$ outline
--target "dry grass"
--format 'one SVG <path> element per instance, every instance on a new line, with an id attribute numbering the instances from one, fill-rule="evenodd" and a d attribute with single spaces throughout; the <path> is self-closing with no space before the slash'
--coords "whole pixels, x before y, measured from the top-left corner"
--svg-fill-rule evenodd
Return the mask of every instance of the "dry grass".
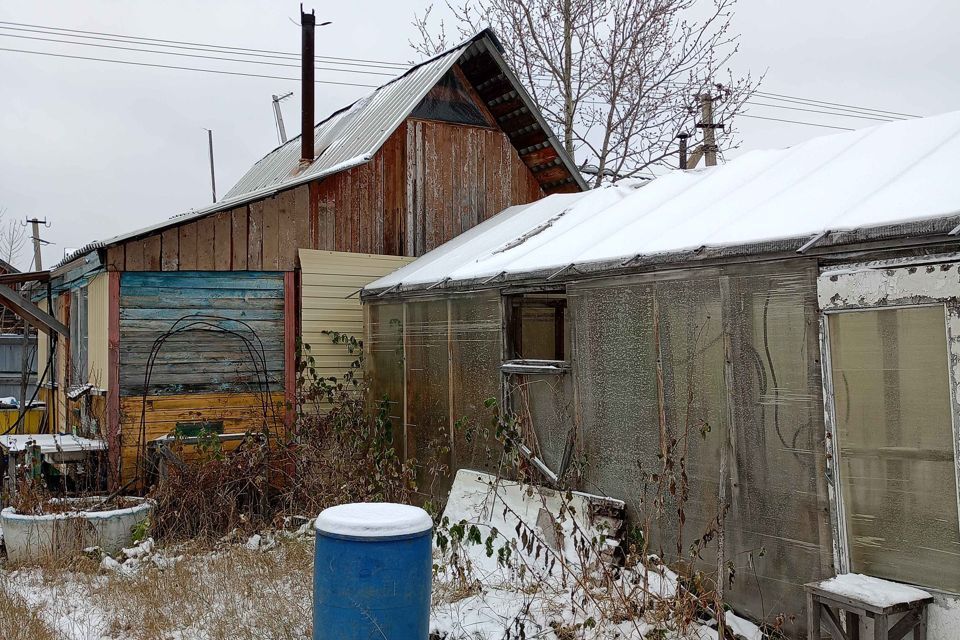
<path id="1" fill-rule="evenodd" d="M 0 573 L 0 638 L 7 640 L 58 640 L 51 628 L 46 625 L 37 612 L 31 611 L 26 602 L 19 596 L 8 593 L 4 587 L 4 579 Z"/>
<path id="2" fill-rule="evenodd" d="M 128 640 L 207 639 L 211 640 L 302 639 L 310 636 L 312 616 L 312 547 L 306 542 L 287 540 L 269 551 L 253 551 L 234 545 L 212 552 L 196 553 L 182 548 L 182 559 L 164 568 L 147 560 L 131 575 L 110 571 L 89 572 L 45 567 L 5 574 L 6 600 L 0 597 L 0 637 L 39 640 L 56 637 L 69 639 L 110 638 Z M 15 619 L 6 612 L 31 619 L 42 631 L 26 633 L 24 623 L 17 623 L 13 635 L 5 631 L 3 620 Z M 57 635 L 42 625 L 55 623 Z"/>

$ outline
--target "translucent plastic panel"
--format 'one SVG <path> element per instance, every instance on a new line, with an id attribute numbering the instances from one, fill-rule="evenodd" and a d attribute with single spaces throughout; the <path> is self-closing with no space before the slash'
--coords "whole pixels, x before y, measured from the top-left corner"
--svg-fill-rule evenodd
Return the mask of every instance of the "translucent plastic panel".
<path id="1" fill-rule="evenodd" d="M 725 595 L 730 603 L 755 617 L 769 621 L 780 612 L 797 616 L 786 623 L 788 633 L 802 632 L 803 583 L 822 576 L 831 550 L 825 485 L 816 481 L 823 476 L 823 428 L 816 327 L 815 273 L 803 271 L 795 273 L 732 275 L 713 274 L 648 283 L 598 283 L 569 292 L 576 338 L 574 362 L 587 467 L 584 489 L 625 499 L 634 523 L 648 526 L 653 548 L 671 558 L 688 554 L 691 542 L 709 530 L 718 513 L 721 446 L 732 440 L 734 447 L 728 459 L 726 557 L 736 568 L 736 579 Z M 683 506 L 685 526 L 678 527 L 677 501 L 668 489 L 651 480 L 650 474 L 662 474 L 664 454 L 686 464 L 690 496 Z M 713 541 L 701 555 L 701 569 L 715 573 L 716 545 Z M 653 508 L 658 494 L 665 499 L 661 515 Z M 730 357 L 730 376 L 724 371 L 727 352 Z"/>
<path id="2" fill-rule="evenodd" d="M 948 379 L 948 357 L 943 306 L 840 313 L 829 317 L 831 358 L 840 459 L 841 481 L 852 571 L 956 592 L 960 591 L 960 524 L 958 520 L 956 474 Z"/>
<path id="3" fill-rule="evenodd" d="M 574 424 L 573 420 L 571 383 L 569 375 L 511 375 L 511 398 L 514 411 L 520 418 L 525 442 L 546 465 L 555 473 L 560 474 L 564 453 Z"/>
<path id="4" fill-rule="evenodd" d="M 583 490 L 625 500 L 633 523 L 643 523 L 642 507 L 646 485 L 644 475 L 658 466 L 655 459 L 660 445 L 654 440 L 658 424 L 655 355 L 652 327 L 652 287 L 638 286 L 580 289 L 575 292 L 568 290 L 572 318 L 575 323 L 575 348 L 573 363 L 579 394 L 578 410 L 582 421 L 582 461 L 585 465 Z"/>
<path id="5" fill-rule="evenodd" d="M 405 303 L 405 320 L 404 324 L 406 364 L 406 391 L 407 413 L 406 433 L 407 457 L 415 461 L 417 468 L 417 480 L 420 491 L 436 496 L 445 496 L 450 484 L 451 440 L 448 353 L 449 343 L 448 302 L 444 300 Z"/>
<path id="6" fill-rule="evenodd" d="M 386 402 L 395 436 L 394 441 L 398 447 L 402 444 L 403 411 L 404 376 L 403 365 L 403 309 L 401 304 L 366 304 L 366 317 L 365 363 L 370 388 L 370 396 L 373 403 Z"/>
<path id="7" fill-rule="evenodd" d="M 823 417 L 814 272 L 812 268 L 795 271 L 729 277 L 729 321 L 733 377 L 730 390 L 734 419 L 736 464 L 731 466 L 730 509 L 727 519 L 727 543 L 739 575 L 728 595 L 731 602 L 760 618 L 782 613 L 796 615 L 799 622 L 804 599 L 802 584 L 832 574 L 832 548 L 828 515 L 829 498 L 825 474 Z M 786 630 L 800 632 L 789 618 Z"/>
<path id="8" fill-rule="evenodd" d="M 453 391 L 454 447 L 454 467 L 487 470 L 497 469 L 503 447 L 497 442 L 491 421 L 495 410 L 486 406 L 486 401 L 492 398 L 499 401 L 502 342 L 499 295 L 493 295 L 451 299 L 451 367 Z"/>
<path id="9" fill-rule="evenodd" d="M 720 335 L 719 293 L 716 280 L 627 285 L 579 290 L 571 298 L 577 323 L 575 364 L 580 395 L 587 469 L 585 489 L 624 499 L 635 522 L 649 525 L 654 549 L 676 558 L 678 545 L 685 550 L 685 543 L 704 533 L 707 523 L 717 516 L 718 446 L 724 437 L 726 408 L 723 391 L 723 344 Z M 684 507 L 688 535 L 678 536 L 677 506 L 666 487 L 662 488 L 666 504 L 661 513 L 642 509 L 662 491 L 657 482 L 649 480 L 652 473 L 664 476 L 664 454 L 674 460 L 685 458 L 691 497 Z"/>

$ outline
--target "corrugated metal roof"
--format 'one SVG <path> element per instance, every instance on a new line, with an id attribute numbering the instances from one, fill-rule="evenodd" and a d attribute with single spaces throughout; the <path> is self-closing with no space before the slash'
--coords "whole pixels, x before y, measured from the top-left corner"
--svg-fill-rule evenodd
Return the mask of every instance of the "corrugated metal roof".
<path id="1" fill-rule="evenodd" d="M 954 149 L 960 137 L 959 111 L 933 117 L 900 121 L 846 133 L 815 138 L 791 148 L 748 152 L 722 165 L 699 170 L 674 171 L 640 186 L 612 186 L 578 194 L 556 194 L 530 204 L 509 208 L 399 270 L 368 285 L 368 290 L 451 281 L 474 281 L 504 274 L 520 276 L 575 265 L 603 264 L 712 248 L 747 246 L 767 242 L 812 238 L 822 233 L 875 228 L 960 215 L 960 161 Z"/>
<path id="2" fill-rule="evenodd" d="M 472 39 L 441 55 L 414 68 L 346 108 L 337 112 L 316 126 L 314 131 L 315 145 L 318 157 L 302 171 L 300 136 L 292 139 L 266 156 L 254 165 L 225 196 L 227 200 L 264 189 L 285 186 L 292 181 L 313 180 L 370 160 L 388 138 L 431 89 L 473 43 Z"/>
<path id="3" fill-rule="evenodd" d="M 310 165 L 303 167 L 300 161 L 300 137 L 293 138 L 258 161 L 219 202 L 175 216 L 161 222 L 107 239 L 99 244 L 103 247 L 146 235 L 159 230 L 268 197 L 279 191 L 342 171 L 369 161 L 389 137 L 436 83 L 464 54 L 487 50 L 515 85 L 520 96 L 534 115 L 552 145 L 580 188 L 586 187 L 573 162 L 542 117 L 529 95 L 500 56 L 500 44 L 492 30 L 484 29 L 462 43 L 412 68 L 351 105 L 333 114 L 315 127 L 315 148 L 319 155 Z"/>

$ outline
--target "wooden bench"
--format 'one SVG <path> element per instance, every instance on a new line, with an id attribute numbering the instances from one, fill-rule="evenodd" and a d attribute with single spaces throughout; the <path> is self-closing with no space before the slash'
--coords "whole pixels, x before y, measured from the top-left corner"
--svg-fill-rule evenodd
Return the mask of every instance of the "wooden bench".
<path id="1" fill-rule="evenodd" d="M 860 640 L 861 619 L 873 619 L 873 640 L 902 640 L 910 631 L 914 631 L 914 640 L 926 640 L 927 620 L 927 606 L 933 599 L 930 594 L 912 587 L 856 574 L 849 574 L 833 579 L 806 584 L 808 640 L 820 640 L 822 627 L 826 629 L 834 640 Z M 841 628 L 840 609 L 845 613 L 846 631 Z"/>

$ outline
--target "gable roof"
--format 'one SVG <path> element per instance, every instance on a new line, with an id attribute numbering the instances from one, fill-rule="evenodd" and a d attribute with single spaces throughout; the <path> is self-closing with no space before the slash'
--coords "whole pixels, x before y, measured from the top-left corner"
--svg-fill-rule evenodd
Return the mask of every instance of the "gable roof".
<path id="1" fill-rule="evenodd" d="M 334 174 L 370 161 L 387 139 L 418 105 L 436 83 L 456 64 L 460 64 L 473 84 L 487 84 L 484 101 L 518 105 L 515 109 L 498 117 L 499 122 L 513 123 L 516 129 L 505 128 L 519 153 L 536 152 L 526 163 L 539 179 L 546 192 L 587 189 L 586 185 L 574 162 L 544 119 L 531 97 L 502 57 L 502 46 L 493 31 L 488 28 L 435 57 L 413 66 L 403 74 L 374 90 L 371 94 L 336 112 L 316 125 L 314 132 L 317 158 L 305 168 L 300 163 L 300 136 L 291 139 L 259 160 L 219 202 L 174 217 L 156 224 L 104 240 L 103 246 L 115 244 L 270 196 L 279 191 Z"/>
<path id="2" fill-rule="evenodd" d="M 786 149 L 748 152 L 722 165 L 699 170 L 673 171 L 640 186 L 608 186 L 584 193 L 553 195 L 528 205 L 511 207 L 397 271 L 368 285 L 367 290 L 424 285 L 445 281 L 479 281 L 512 274 L 519 278 L 580 266 L 677 261 L 679 255 L 699 255 L 706 248 L 754 247 L 745 253 L 760 253 L 778 242 L 792 241 L 792 251 L 828 232 L 854 237 L 856 231 L 904 225 L 894 232 L 899 237 L 912 234 L 906 224 L 928 222 L 926 233 L 945 233 L 954 227 L 960 214 L 960 162 L 954 149 L 960 138 L 960 111 L 932 117 L 900 121 L 845 133 L 819 137 Z"/>

